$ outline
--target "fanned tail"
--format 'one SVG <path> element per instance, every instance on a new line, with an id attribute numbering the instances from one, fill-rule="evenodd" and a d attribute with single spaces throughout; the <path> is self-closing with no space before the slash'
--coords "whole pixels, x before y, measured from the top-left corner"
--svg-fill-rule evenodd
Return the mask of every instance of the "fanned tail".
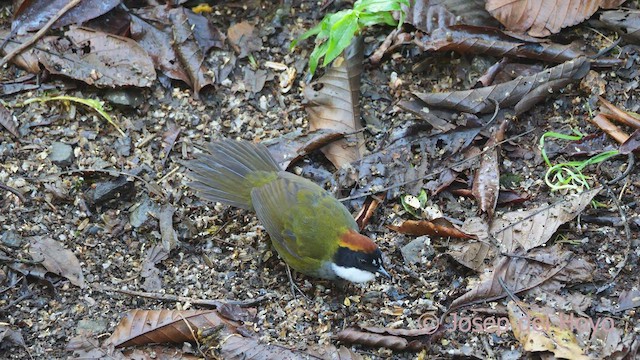
<path id="1" fill-rule="evenodd" d="M 184 164 L 190 170 L 189 176 L 193 181 L 188 184 L 202 198 L 210 201 L 224 203 L 235 207 L 252 210 L 251 197 L 251 190 L 270 182 L 277 178 L 277 173 L 280 169 L 278 164 L 264 145 L 251 143 L 246 141 L 237 141 L 225 139 L 211 142 L 203 153 L 196 155 L 195 159 Z"/>

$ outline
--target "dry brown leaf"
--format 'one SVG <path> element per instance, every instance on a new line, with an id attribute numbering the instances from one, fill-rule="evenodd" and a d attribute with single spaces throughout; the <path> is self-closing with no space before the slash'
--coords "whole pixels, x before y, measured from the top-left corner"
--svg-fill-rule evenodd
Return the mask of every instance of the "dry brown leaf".
<path id="1" fill-rule="evenodd" d="M 523 113 L 538 102 L 549 96 L 554 91 L 563 87 L 573 80 L 581 79 L 590 70 L 590 64 L 584 56 L 545 70 L 532 76 L 520 77 L 514 80 L 504 83 L 476 89 L 441 93 L 414 93 L 418 98 L 428 105 L 438 107 L 448 108 L 471 113 L 486 113 L 493 112 L 497 102 L 501 109 L 514 106 L 516 114 Z"/>
<path id="2" fill-rule="evenodd" d="M 632 114 L 634 113 L 627 112 L 619 108 L 608 101 L 602 97 L 599 97 L 600 102 L 604 105 L 600 107 L 601 113 L 612 120 L 615 120 L 624 124 L 632 127 L 636 129 L 640 129 L 640 118 Z"/>
<path id="3" fill-rule="evenodd" d="M 490 228 L 490 234 L 498 243 L 503 251 L 507 253 L 515 252 L 518 248 L 522 248 L 526 251 L 542 245 L 546 244 L 560 226 L 576 217 L 589 205 L 591 201 L 599 192 L 601 187 L 574 195 L 567 196 L 567 199 L 550 205 L 523 211 L 515 211 L 507 213 L 495 219 Z"/>
<path id="4" fill-rule="evenodd" d="M 187 10 L 183 8 L 174 8 L 169 11 L 169 17 L 172 23 L 173 41 L 173 46 L 182 65 L 185 69 L 189 77 L 191 86 L 194 92 L 194 98 L 198 99 L 200 91 L 205 87 L 213 83 L 212 79 L 206 74 L 207 70 L 204 65 L 204 55 L 196 40 L 194 30 L 188 20 L 186 13 Z"/>
<path id="5" fill-rule="evenodd" d="M 17 125 L 14 120 L 13 115 L 3 104 L 0 104 L 0 126 L 4 127 L 8 131 L 17 138 L 20 138 L 20 134 L 19 134 Z"/>
<path id="6" fill-rule="evenodd" d="M 525 351 L 532 352 L 552 352 L 556 357 L 564 359 L 587 360 L 591 359 L 583 350 L 571 328 L 562 324 L 555 315 L 553 309 L 541 309 L 536 311 L 522 303 L 517 304 L 511 300 L 507 306 L 512 330 L 515 337 L 522 345 Z"/>
<path id="7" fill-rule="evenodd" d="M 34 0 L 30 1 L 22 1 L 19 6 L 14 12 L 14 20 L 12 23 L 12 31 L 20 33 L 39 30 L 58 12 L 70 2 L 67 0 Z M 87 21 L 98 17 L 108 12 L 121 3 L 117 0 L 84 0 L 65 13 L 53 24 L 51 28 L 55 29 L 74 24 L 81 24 Z"/>
<path id="8" fill-rule="evenodd" d="M 516 38 L 511 34 L 503 32 L 495 28 L 464 25 L 455 25 L 447 28 L 437 29 L 429 36 L 425 36 L 415 40 L 415 44 L 423 51 L 431 51 L 444 52 L 453 51 L 465 54 L 477 54 L 520 59 L 532 59 L 556 63 L 562 63 L 583 56 L 589 56 L 578 45 L 572 44 L 567 45 L 548 42 L 541 42 L 537 39 L 526 39 Z M 624 64 L 624 60 L 612 58 L 599 58 L 591 61 L 592 67 L 607 67 L 620 66 Z"/>
<path id="9" fill-rule="evenodd" d="M 618 10 L 614 11 L 607 11 L 602 13 L 599 20 L 609 27 L 618 30 L 632 42 L 638 44 L 640 41 L 640 11 L 636 10 Z"/>
<path id="10" fill-rule="evenodd" d="M 145 50 L 132 39 L 104 33 L 86 28 L 72 26 L 62 37 L 50 36 L 43 39 L 39 44 L 46 51 L 37 51 L 39 60 L 51 73 L 66 76 L 99 87 L 133 86 L 142 87 L 149 87 L 156 78 L 153 62 Z"/>
<path id="11" fill-rule="evenodd" d="M 466 239 L 474 239 L 476 236 L 465 233 L 457 228 L 449 221 L 443 218 L 439 218 L 430 221 L 426 220 L 406 220 L 399 226 L 388 225 L 387 227 L 390 229 L 398 232 L 404 234 L 419 236 L 425 235 L 443 237 L 448 237 Z"/>
<path id="12" fill-rule="evenodd" d="M 470 304 L 496 300 L 507 296 L 500 282 L 500 278 L 513 293 L 517 293 L 528 290 L 550 281 L 560 282 L 557 286 L 562 287 L 567 283 L 573 284 L 591 280 L 593 270 L 593 266 L 585 261 L 574 256 L 572 252 L 564 250 L 558 245 L 534 249 L 526 253 L 519 253 L 514 256 L 502 256 L 496 260 L 494 270 L 490 273 L 486 273 L 481 276 L 482 281 L 471 290 L 453 301 L 448 311 L 451 311 Z"/>
<path id="13" fill-rule="evenodd" d="M 451 257 L 461 264 L 478 272 L 484 271 L 491 263 L 496 254 L 496 247 L 491 245 L 487 242 L 489 238 L 489 226 L 486 219 L 478 217 L 473 217 L 466 220 L 462 226 L 462 230 L 466 233 L 475 235 L 480 240 L 474 241 L 452 241 L 447 252 Z"/>
<path id="14" fill-rule="evenodd" d="M 563 28 L 575 25 L 592 16 L 600 7 L 611 8 L 621 4 L 626 0 L 610 0 L 606 1 L 600 0 L 487 0 L 485 8 L 490 13 L 509 30 L 518 33 L 526 33 L 531 36 L 544 37 L 557 33 Z"/>
<path id="15" fill-rule="evenodd" d="M 33 74 L 37 74 L 40 72 L 39 61 L 36 53 L 34 49 L 30 48 L 18 54 L 11 59 L 11 62 L 16 65 Z M 30 36 L 24 35 L 18 35 L 13 37 L 11 41 L 8 41 L 2 49 L 0 49 L 0 54 L 4 56 L 16 49 L 19 46 L 30 38 Z M 5 39 L 10 36 L 10 30 L 0 30 L 0 38 Z"/>
<path id="16" fill-rule="evenodd" d="M 407 339 L 401 336 L 392 335 L 388 333 L 376 333 L 363 328 L 349 328 L 339 332 L 336 336 L 339 341 L 352 344 L 358 344 L 370 347 L 383 347 L 398 351 L 417 351 L 427 346 L 418 339 L 419 335 L 412 339 Z"/>
<path id="17" fill-rule="evenodd" d="M 338 169 L 361 158 L 364 148 L 364 139 L 362 133 L 352 134 L 362 127 L 360 117 L 360 88 L 364 45 L 361 37 L 356 37 L 348 48 L 343 52 L 343 56 L 336 59 L 331 66 L 321 78 L 305 87 L 303 93 L 308 102 L 306 110 L 309 115 L 310 130 L 328 129 L 343 134 L 350 134 L 347 138 L 333 142 L 322 149 L 325 155 Z"/>
<path id="18" fill-rule="evenodd" d="M 486 213 L 489 219 L 493 218 L 493 215 L 497 202 L 500 186 L 499 152 L 500 148 L 497 144 L 503 141 L 508 124 L 508 120 L 503 120 L 500 126 L 496 128 L 494 134 L 490 137 L 485 146 L 486 150 L 482 155 L 480 159 L 480 165 L 475 175 L 472 187 L 472 193 L 478 204 L 481 212 Z"/>
<path id="19" fill-rule="evenodd" d="M 228 28 L 227 35 L 228 40 L 240 59 L 248 56 L 252 51 L 258 51 L 262 49 L 262 41 L 256 31 L 254 26 L 247 22 L 244 21 L 233 25 Z"/>
<path id="20" fill-rule="evenodd" d="M 321 129 L 304 134 L 300 131 L 296 131 L 288 133 L 278 138 L 263 142 L 267 147 L 282 169 L 287 169 L 290 164 L 297 162 L 307 155 L 321 148 L 334 141 L 343 137 L 343 135 L 330 129 Z"/>
<path id="21" fill-rule="evenodd" d="M 85 288 L 85 283 L 80 263 L 75 255 L 69 250 L 65 248 L 60 242 L 56 241 L 49 237 L 45 236 L 34 236 L 29 239 L 29 255 L 36 261 L 41 261 L 41 264 L 50 272 L 68 279 L 73 284 L 81 288 Z"/>
<path id="22" fill-rule="evenodd" d="M 601 113 L 597 113 L 593 118 L 589 119 L 591 122 L 616 141 L 621 144 L 627 142 L 630 136 L 612 122 L 610 121 L 608 117 Z"/>
<path id="23" fill-rule="evenodd" d="M 151 343 L 163 343 L 167 342 L 176 343 L 195 341 L 199 331 L 216 328 L 221 326 L 226 333 L 235 333 L 235 329 L 241 324 L 234 321 L 221 317 L 217 310 L 189 310 L 185 311 L 173 310 L 131 310 L 121 320 L 112 334 L 104 343 L 103 347 L 110 345 L 117 347 L 136 345 L 145 345 Z"/>

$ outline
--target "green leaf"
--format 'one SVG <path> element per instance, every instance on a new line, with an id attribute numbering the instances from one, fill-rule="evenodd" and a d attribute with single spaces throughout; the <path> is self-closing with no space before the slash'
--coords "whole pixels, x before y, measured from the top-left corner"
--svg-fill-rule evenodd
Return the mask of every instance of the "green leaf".
<path id="1" fill-rule="evenodd" d="M 320 45 L 315 47 L 311 54 L 310 55 L 309 66 L 311 75 L 313 75 L 314 74 L 316 69 L 319 62 L 319 59 L 326 54 L 328 46 L 328 42 L 325 42 Z"/>
<path id="2" fill-rule="evenodd" d="M 368 27 L 380 24 L 386 24 L 390 26 L 395 26 L 399 24 L 388 11 L 387 13 L 361 14 L 358 22 L 361 28 Z"/>
<path id="3" fill-rule="evenodd" d="M 323 66 L 327 66 L 332 61 L 341 54 L 343 50 L 347 48 L 351 42 L 359 28 L 358 27 L 357 14 L 354 11 L 338 21 L 332 26 L 328 41 L 326 42 L 329 44 L 323 62 Z"/>

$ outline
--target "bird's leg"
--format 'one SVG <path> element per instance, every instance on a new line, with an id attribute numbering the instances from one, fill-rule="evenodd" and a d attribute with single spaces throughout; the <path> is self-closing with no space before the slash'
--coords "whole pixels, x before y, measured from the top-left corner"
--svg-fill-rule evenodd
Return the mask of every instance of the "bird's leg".
<path id="1" fill-rule="evenodd" d="M 296 293 L 296 291 L 302 295 L 302 297 L 308 300 L 308 298 L 295 283 L 293 279 L 292 273 L 289 265 L 285 263 L 288 277 L 290 284 L 292 293 L 294 298 L 297 298 Z"/>

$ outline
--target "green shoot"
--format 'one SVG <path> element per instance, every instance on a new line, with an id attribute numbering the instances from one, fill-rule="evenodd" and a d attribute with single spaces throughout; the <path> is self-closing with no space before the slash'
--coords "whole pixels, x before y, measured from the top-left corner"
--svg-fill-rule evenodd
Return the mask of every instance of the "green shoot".
<path id="1" fill-rule="evenodd" d="M 546 153 L 544 145 L 546 138 L 554 138 L 564 140 L 576 141 L 582 139 L 585 135 L 574 129 L 571 130 L 577 135 L 569 135 L 553 132 L 547 132 L 542 135 L 539 145 L 543 159 L 549 168 L 545 175 L 545 183 L 549 186 L 552 191 L 565 190 L 573 190 L 579 192 L 590 188 L 588 181 L 591 178 L 585 175 L 581 172 L 589 165 L 601 163 L 618 154 L 618 150 L 612 150 L 601 153 L 581 161 L 570 161 L 552 165 Z"/>
<path id="2" fill-rule="evenodd" d="M 405 15 L 401 5 L 409 6 L 409 0 L 357 0 L 354 4 L 353 9 L 343 10 L 336 13 L 326 15 L 320 23 L 306 32 L 299 38 L 293 41 L 291 47 L 295 47 L 298 42 L 316 36 L 316 45 L 310 56 L 309 62 L 310 74 L 314 74 L 321 58 L 325 57 L 321 66 L 325 67 L 342 53 L 349 45 L 354 37 L 364 28 L 380 24 L 400 27 L 404 22 Z M 400 15 L 399 21 L 394 20 L 392 13 L 395 11 L 399 11 Z"/>
<path id="3" fill-rule="evenodd" d="M 34 102 L 61 101 L 71 101 L 82 104 L 94 110 L 112 125 L 116 128 L 116 130 L 123 136 L 127 136 L 124 132 L 104 109 L 103 102 L 98 100 L 80 98 L 71 96 L 61 95 L 62 96 L 46 97 L 32 98 L 27 100 L 23 102 L 23 105 L 27 105 Z"/>

